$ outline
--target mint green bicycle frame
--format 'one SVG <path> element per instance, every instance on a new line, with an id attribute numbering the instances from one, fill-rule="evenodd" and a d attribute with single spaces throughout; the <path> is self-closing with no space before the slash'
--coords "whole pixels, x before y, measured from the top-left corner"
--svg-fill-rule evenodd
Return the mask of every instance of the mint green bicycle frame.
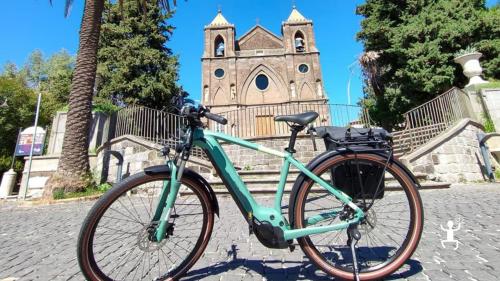
<path id="1" fill-rule="evenodd" d="M 364 213 L 357 205 L 353 203 L 350 197 L 311 172 L 301 163 L 295 159 L 291 153 L 278 151 L 221 133 L 197 128 L 192 132 L 187 133 L 193 133 L 193 145 L 200 147 L 205 151 L 243 214 L 249 221 L 254 217 L 261 221 L 267 221 L 283 230 L 285 240 L 292 240 L 300 237 L 345 229 L 350 225 L 358 222 L 364 217 Z M 299 229 L 292 229 L 283 215 L 281 209 L 281 203 L 289 170 L 291 164 L 303 173 L 355 211 L 353 218 L 337 224 L 320 226 L 313 226 L 318 223 L 336 216 L 342 209 L 333 210 L 319 214 L 309 218 L 305 218 L 307 227 Z M 244 183 L 226 154 L 218 142 L 223 141 L 283 158 L 283 164 L 280 175 L 280 179 L 276 193 L 273 207 L 266 207 L 258 204 Z M 160 222 L 156 232 L 157 241 L 164 239 L 171 210 L 178 194 L 183 166 L 177 167 L 173 161 L 167 161 L 171 169 L 171 180 L 165 183 L 153 220 Z"/>

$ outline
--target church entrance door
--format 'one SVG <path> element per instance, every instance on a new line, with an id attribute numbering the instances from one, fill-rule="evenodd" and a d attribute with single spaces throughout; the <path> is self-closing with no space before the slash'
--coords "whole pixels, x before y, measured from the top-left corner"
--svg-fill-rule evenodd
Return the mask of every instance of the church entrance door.
<path id="1" fill-rule="evenodd" d="M 270 115 L 259 115 L 261 116 L 256 116 L 256 136 L 271 136 L 275 135 L 275 127 L 274 116 Z"/>

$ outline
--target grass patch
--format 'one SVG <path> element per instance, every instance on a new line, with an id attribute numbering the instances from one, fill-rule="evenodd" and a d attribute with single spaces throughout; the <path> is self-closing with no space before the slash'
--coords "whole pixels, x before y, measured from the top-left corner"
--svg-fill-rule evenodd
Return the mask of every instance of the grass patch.
<path id="1" fill-rule="evenodd" d="M 56 200 L 75 198 L 85 197 L 102 194 L 109 190 L 112 186 L 112 185 L 108 183 L 105 183 L 100 185 L 87 187 L 84 191 L 78 192 L 70 192 L 66 193 L 62 190 L 57 190 L 53 192 L 53 199 Z"/>
<path id="2" fill-rule="evenodd" d="M 500 180 L 500 169 L 497 168 L 497 170 L 496 168 L 494 172 L 495 178 L 497 181 Z"/>
<path id="3" fill-rule="evenodd" d="M 475 90 L 478 91 L 482 89 L 499 89 L 500 87 L 500 81 L 494 80 L 487 83 L 476 85 L 475 86 Z"/>
<path id="4" fill-rule="evenodd" d="M 482 113 L 483 124 L 485 132 L 488 133 L 496 132 L 496 130 L 493 122 L 489 116 L 484 113 Z"/>

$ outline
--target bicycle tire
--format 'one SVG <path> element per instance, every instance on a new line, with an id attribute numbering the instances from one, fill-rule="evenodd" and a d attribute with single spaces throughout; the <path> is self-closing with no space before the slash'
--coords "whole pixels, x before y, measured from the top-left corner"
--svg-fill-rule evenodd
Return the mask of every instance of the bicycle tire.
<path id="1" fill-rule="evenodd" d="M 77 253 L 79 264 L 83 274 L 88 280 L 110 280 L 143 279 L 146 277 L 151 280 L 149 271 L 140 278 L 136 278 L 136 274 L 132 277 L 132 273 L 123 275 L 119 274 L 116 277 L 110 276 L 109 271 L 103 272 L 106 267 L 102 261 L 94 257 L 101 252 L 96 252 L 93 250 L 104 252 L 102 249 L 95 249 L 94 246 L 96 231 L 100 222 L 106 214 L 108 210 L 112 210 L 111 206 L 115 203 L 127 196 L 127 192 L 133 192 L 134 188 L 159 181 L 160 182 L 166 181 L 170 179 L 170 175 L 166 174 L 146 175 L 143 171 L 141 173 L 134 175 L 117 184 L 100 198 L 94 205 L 84 221 L 79 235 Z M 202 223 L 197 223 L 200 233 L 189 254 L 186 255 L 179 265 L 165 272 L 158 271 L 158 276 L 154 275 L 156 280 L 177 280 L 185 274 L 196 262 L 200 258 L 208 243 L 213 229 L 214 221 L 214 207 L 209 194 L 203 186 L 197 181 L 184 176 L 181 181 L 181 188 L 186 187 L 193 193 L 186 196 L 199 200 L 202 213 Z M 162 261 L 168 268 L 167 257 L 171 261 L 168 254 L 175 254 L 181 257 L 178 253 L 167 252 L 165 256 L 165 250 L 168 249 L 169 238 L 167 238 L 154 247 L 158 247 L 158 257 L 156 263 L 161 267 Z M 137 246 L 140 248 L 141 235 L 144 235 L 144 230 L 138 230 Z M 125 267 L 136 248 L 128 253 L 128 258 L 121 267 Z M 186 204 L 181 207 L 186 210 L 194 204 Z M 142 252 L 150 251 L 147 247 L 143 246 Z M 172 238 L 176 236 L 176 227 L 174 227 Z M 126 245 L 135 244 L 132 238 L 133 243 L 127 242 L 121 242 Z M 186 215 L 176 213 L 178 219 Z M 178 208 L 179 196 L 176 201 L 175 206 Z M 125 257 L 118 261 L 122 264 Z M 117 216 L 117 212 L 113 212 L 113 216 Z M 179 230 L 178 234 L 182 235 L 182 231 Z M 133 271 L 135 266 L 131 266 Z M 148 256 L 151 257 L 151 251 Z M 139 268 L 140 264 L 135 267 Z"/>
<path id="2" fill-rule="evenodd" d="M 377 154 L 367 153 L 348 153 L 346 154 L 338 155 L 328 158 L 318 165 L 312 172 L 316 175 L 321 176 L 332 168 L 348 161 L 362 161 L 364 163 L 382 166 L 387 164 L 387 168 L 386 172 L 392 174 L 394 178 L 401 186 L 402 190 L 397 194 L 404 194 L 408 200 L 409 218 L 408 228 L 403 242 L 399 249 L 395 250 L 395 254 L 382 263 L 377 266 L 367 267 L 360 271 L 360 280 L 379 280 L 391 274 L 399 269 L 411 256 L 417 247 L 420 239 L 423 227 L 423 209 L 421 199 L 415 183 L 407 173 L 393 161 L 388 160 L 387 158 Z M 339 265 L 341 256 L 346 259 L 349 254 L 345 255 L 340 253 L 348 253 L 344 250 L 339 250 L 346 245 L 331 244 L 323 246 L 322 243 L 312 241 L 312 236 L 306 236 L 298 239 L 299 244 L 306 255 L 316 266 L 329 275 L 345 280 L 354 280 L 353 267 L 348 267 L 344 265 Z M 305 227 L 305 218 L 306 204 L 310 203 L 319 204 L 310 198 L 308 200 L 308 195 L 318 191 L 311 191 L 314 184 L 313 180 L 307 179 L 298 190 L 296 197 L 296 201 L 294 217 L 294 224 L 296 229 Z M 326 254 L 321 252 L 318 248 L 322 247 L 335 249 L 336 245 L 338 248 L 334 254 Z M 365 253 L 369 253 L 370 242 L 366 242 L 367 245 Z M 374 210 L 373 217 L 377 217 Z M 382 239 L 378 243 L 383 244 Z M 331 261 L 328 260 L 331 255 Z M 336 234 L 338 238 L 340 234 Z M 381 259 L 378 255 L 377 258 Z"/>

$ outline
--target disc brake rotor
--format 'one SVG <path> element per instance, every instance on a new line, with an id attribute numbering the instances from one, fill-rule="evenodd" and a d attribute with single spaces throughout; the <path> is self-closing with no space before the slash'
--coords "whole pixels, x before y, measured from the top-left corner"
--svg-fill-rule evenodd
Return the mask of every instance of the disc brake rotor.
<path id="1" fill-rule="evenodd" d="M 145 252 L 153 252 L 163 247 L 163 246 L 167 241 L 167 239 L 163 239 L 159 242 L 151 241 L 150 237 L 150 233 L 149 226 L 145 226 L 139 233 L 137 237 L 137 243 L 136 243 L 139 248 L 140 249 Z"/>

